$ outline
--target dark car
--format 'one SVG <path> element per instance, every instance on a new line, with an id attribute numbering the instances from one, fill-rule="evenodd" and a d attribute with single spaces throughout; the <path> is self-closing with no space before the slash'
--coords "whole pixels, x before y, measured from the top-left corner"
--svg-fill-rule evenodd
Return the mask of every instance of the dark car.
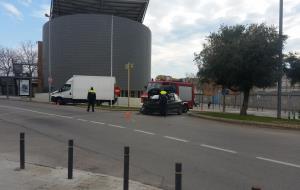
<path id="1" fill-rule="evenodd" d="M 160 95 L 156 92 L 159 92 L 154 90 L 153 89 L 154 93 L 152 92 L 149 93 L 148 99 L 145 100 L 140 110 L 141 113 L 145 114 L 160 113 Z M 165 96 L 167 96 L 167 114 L 170 113 L 176 113 L 179 115 L 181 115 L 182 114 L 183 104 L 181 100 L 176 93 L 169 93 Z"/>

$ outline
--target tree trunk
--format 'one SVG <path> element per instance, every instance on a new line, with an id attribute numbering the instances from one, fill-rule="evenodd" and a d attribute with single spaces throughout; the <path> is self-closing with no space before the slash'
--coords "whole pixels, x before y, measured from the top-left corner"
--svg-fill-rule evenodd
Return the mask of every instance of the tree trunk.
<path id="1" fill-rule="evenodd" d="M 242 107 L 240 111 L 240 115 L 245 115 L 243 116 L 247 115 L 248 104 L 249 98 L 250 89 L 247 89 L 243 91 L 244 95 Z"/>
<path id="2" fill-rule="evenodd" d="M 8 83 L 9 79 L 8 78 L 8 74 L 6 77 L 6 81 L 5 79 L 6 83 L 6 98 L 9 99 L 9 90 Z"/>
<path id="3" fill-rule="evenodd" d="M 9 99 L 9 94 L 8 81 L 6 81 L 6 98 Z"/>

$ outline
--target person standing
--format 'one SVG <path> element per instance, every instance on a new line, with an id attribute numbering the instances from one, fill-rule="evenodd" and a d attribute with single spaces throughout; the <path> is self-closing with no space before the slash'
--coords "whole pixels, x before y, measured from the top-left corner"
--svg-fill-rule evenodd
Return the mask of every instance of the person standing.
<path id="1" fill-rule="evenodd" d="M 160 114 L 164 116 L 168 115 L 167 114 L 167 103 L 168 99 L 167 96 L 167 92 L 163 90 L 161 91 L 160 92 L 159 102 L 160 108 Z"/>
<path id="2" fill-rule="evenodd" d="M 96 92 L 92 86 L 88 92 L 87 98 L 88 102 L 88 106 L 87 111 L 88 113 L 90 109 L 90 106 L 92 106 L 92 112 L 94 112 L 94 106 L 96 102 Z"/>

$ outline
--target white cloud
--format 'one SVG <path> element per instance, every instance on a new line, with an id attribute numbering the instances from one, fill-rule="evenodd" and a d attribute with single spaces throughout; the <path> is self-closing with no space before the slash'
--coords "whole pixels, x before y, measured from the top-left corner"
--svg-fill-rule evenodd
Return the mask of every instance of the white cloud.
<path id="1" fill-rule="evenodd" d="M 7 14 L 18 19 L 18 20 L 22 20 L 23 19 L 23 15 L 22 14 L 13 4 L 9 3 L 2 2 L 1 4 L 5 10 Z"/>
<path id="2" fill-rule="evenodd" d="M 23 5 L 28 6 L 32 3 L 32 0 L 19 0 Z"/>
<path id="3" fill-rule="evenodd" d="M 48 4 L 44 4 L 40 5 L 39 9 L 34 11 L 33 10 L 32 16 L 36 18 L 42 19 L 42 20 L 46 21 L 50 18 L 45 17 L 45 13 L 48 13 L 46 14 L 50 15 L 50 5 Z"/>
<path id="4" fill-rule="evenodd" d="M 266 24 L 278 26 L 279 8 L 279 0 L 201 0 L 203 1 L 196 0 L 151 0 L 145 18 L 144 24 L 150 28 L 152 32 L 152 78 L 159 74 L 166 74 L 178 77 L 184 77 L 186 73 L 197 73 L 197 67 L 193 64 L 194 52 L 200 52 L 205 38 L 211 32 L 216 32 L 221 24 L 229 25 L 257 23 L 265 22 Z M 298 44 L 300 37 L 299 29 L 300 23 L 300 2 L 293 0 L 284 0 L 284 33 L 289 36 L 286 47 L 286 51 L 296 51 L 300 52 L 300 47 Z"/>

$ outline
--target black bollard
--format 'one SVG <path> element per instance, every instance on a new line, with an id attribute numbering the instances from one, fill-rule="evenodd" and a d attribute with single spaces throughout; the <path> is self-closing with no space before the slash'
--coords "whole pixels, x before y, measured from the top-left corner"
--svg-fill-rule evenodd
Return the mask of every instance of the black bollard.
<path id="1" fill-rule="evenodd" d="M 25 169 L 25 133 L 20 133 L 20 169 Z"/>
<path id="2" fill-rule="evenodd" d="M 128 190 L 129 188 L 129 147 L 124 147 L 124 173 L 123 186 L 123 190 Z"/>
<path id="3" fill-rule="evenodd" d="M 181 190 L 182 188 L 182 164 L 180 163 L 176 163 L 175 166 L 175 190 Z"/>
<path id="4" fill-rule="evenodd" d="M 256 187 L 252 187 L 251 190 L 261 190 L 261 188 Z"/>
<path id="5" fill-rule="evenodd" d="M 68 147 L 68 179 L 72 179 L 73 177 L 73 143 L 74 145 L 73 140 L 69 140 Z"/>

